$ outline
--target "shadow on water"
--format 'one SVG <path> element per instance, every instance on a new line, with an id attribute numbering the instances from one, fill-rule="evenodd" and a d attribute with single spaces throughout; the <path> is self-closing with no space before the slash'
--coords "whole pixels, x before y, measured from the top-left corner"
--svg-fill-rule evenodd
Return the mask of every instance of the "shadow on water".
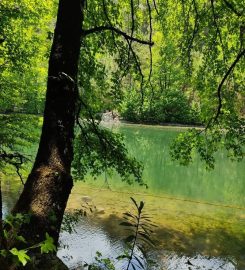
<path id="1" fill-rule="evenodd" d="M 195 229 L 190 229 L 190 232 L 181 231 L 176 229 L 165 227 L 161 225 L 155 231 L 153 237 L 156 243 L 155 247 L 148 250 L 148 254 L 150 258 L 157 261 L 157 266 L 153 269 L 166 269 L 170 270 L 177 269 L 177 270 L 184 269 L 224 269 L 226 270 L 245 269 L 244 253 L 245 239 L 245 235 L 241 236 L 235 236 L 230 230 L 224 231 L 223 227 L 208 229 L 199 227 Z M 125 230 L 119 225 L 122 220 L 119 216 L 112 214 L 106 217 L 96 216 L 91 219 L 81 221 L 76 227 L 76 233 L 62 233 L 60 240 L 62 244 L 69 245 L 69 249 L 60 249 L 59 254 L 71 268 L 79 264 L 82 260 L 88 262 L 92 262 L 94 255 L 98 250 L 102 253 L 104 257 L 115 258 L 123 253 L 124 246 L 122 241 L 126 236 Z"/>

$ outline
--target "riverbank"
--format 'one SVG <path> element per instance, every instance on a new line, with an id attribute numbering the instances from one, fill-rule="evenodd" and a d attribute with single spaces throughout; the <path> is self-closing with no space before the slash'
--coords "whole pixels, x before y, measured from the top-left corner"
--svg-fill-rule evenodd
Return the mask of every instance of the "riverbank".
<path id="1" fill-rule="evenodd" d="M 205 127 L 206 126 L 200 125 L 191 125 L 187 124 L 173 123 L 161 123 L 157 124 L 145 122 L 139 122 L 141 123 L 136 122 L 132 122 L 121 119 L 120 118 L 120 123 L 127 125 L 136 125 L 142 127 L 146 126 L 149 127 L 168 127 L 179 128 L 183 128 L 190 129 L 188 128 L 204 129 Z"/>

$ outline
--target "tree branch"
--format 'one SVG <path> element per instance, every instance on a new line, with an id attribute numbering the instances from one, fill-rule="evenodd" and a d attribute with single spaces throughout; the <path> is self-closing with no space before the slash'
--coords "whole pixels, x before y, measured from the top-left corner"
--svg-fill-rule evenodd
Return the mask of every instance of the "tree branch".
<path id="1" fill-rule="evenodd" d="M 154 7 L 156 11 L 157 15 L 159 15 L 159 12 L 157 7 L 156 0 L 153 0 Z"/>
<path id="2" fill-rule="evenodd" d="M 195 36 L 197 35 L 199 28 L 199 14 L 197 4 L 195 0 L 192 0 L 192 4 L 194 8 L 195 16 L 195 20 L 192 35 L 189 41 L 188 47 L 187 48 L 188 68 L 188 72 L 191 73 L 191 50 L 192 52 Z M 188 12 L 188 16 L 189 18 L 189 13 L 191 8 L 191 6 Z M 188 23 L 189 25 L 189 22 Z"/>
<path id="3" fill-rule="evenodd" d="M 245 54 L 245 49 L 239 53 L 234 61 L 230 67 L 227 71 L 220 83 L 217 90 L 218 104 L 217 111 L 214 117 L 211 118 L 208 123 L 206 127 L 206 130 L 211 124 L 212 123 L 216 122 L 218 118 L 221 113 L 222 105 L 223 107 L 222 100 L 222 95 L 221 97 L 222 88 L 226 80 L 239 61 Z"/>
<path id="4" fill-rule="evenodd" d="M 110 25 L 106 26 L 98 26 L 87 30 L 83 30 L 83 36 L 87 36 L 87 35 L 99 32 L 106 31 L 112 31 L 118 34 L 119 35 L 123 36 L 126 40 L 131 41 L 133 41 L 142 44 L 152 46 L 154 45 L 154 42 L 142 40 L 134 37 L 132 37 L 126 33 L 112 26 L 108 26 Z"/>
<path id="5" fill-rule="evenodd" d="M 102 1 L 103 5 L 103 11 L 107 21 L 111 27 L 113 27 L 112 23 L 109 17 L 106 4 L 105 0 Z M 115 46 L 119 53 L 120 55 L 120 51 L 116 42 L 114 32 L 112 32 L 112 34 L 113 42 Z"/>
<path id="6" fill-rule="evenodd" d="M 20 172 L 21 165 L 24 163 L 24 160 L 29 160 L 26 157 L 21 154 L 16 152 L 12 153 L 8 153 L 2 149 L 1 148 L 0 155 L 0 160 L 1 158 L 4 162 L 9 164 L 15 167 L 17 173 L 20 179 L 22 184 L 24 185 L 23 177 L 22 176 Z"/>
<path id="7" fill-rule="evenodd" d="M 148 82 L 150 86 L 151 90 L 150 106 L 151 108 L 152 101 L 154 97 L 154 92 L 153 87 L 151 82 L 151 78 L 153 70 L 153 63 L 152 50 L 151 46 L 149 46 L 150 60 L 150 69 L 148 78 Z M 147 2 L 148 11 L 149 21 L 150 30 L 149 35 L 149 41 L 152 42 L 152 35 L 153 31 L 152 22 L 152 13 L 151 6 L 149 0 L 145 1 Z"/>
<path id="8" fill-rule="evenodd" d="M 213 17 L 214 25 L 216 29 L 216 38 L 217 36 L 218 35 L 222 49 L 223 53 L 223 59 L 225 63 L 226 61 L 225 52 L 222 36 L 220 29 L 218 25 L 217 19 L 217 15 L 215 11 L 214 2 L 214 0 L 211 0 L 211 5 Z"/>

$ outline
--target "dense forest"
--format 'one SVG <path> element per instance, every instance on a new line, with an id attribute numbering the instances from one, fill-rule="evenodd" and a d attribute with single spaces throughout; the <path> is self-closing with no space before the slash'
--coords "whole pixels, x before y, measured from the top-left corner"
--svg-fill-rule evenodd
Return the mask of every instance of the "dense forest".
<path id="1" fill-rule="evenodd" d="M 30 260 L 30 256 L 47 252 L 55 253 L 66 204 L 73 186 L 73 179 L 84 180 L 88 174 L 99 175 L 109 168 L 116 171 L 125 182 L 146 186 L 142 178 L 143 165 L 135 158 L 129 155 L 122 136 L 99 124 L 104 112 L 111 112 L 122 120 L 131 123 L 189 125 L 193 127 L 182 133 L 171 143 L 171 157 L 184 166 L 192 162 L 193 153 L 197 153 L 208 169 L 215 167 L 215 154 L 222 148 L 232 160 L 240 161 L 244 158 L 245 130 L 245 19 L 245 0 L 162 0 L 154 1 L 75 0 L 71 1 L 1 0 L 0 6 L 0 177 L 8 175 L 14 171 L 23 183 L 23 189 L 12 211 L 12 221 L 5 222 L 1 219 L 1 256 L 6 269 L 15 269 Z M 139 214 L 144 206 L 136 204 Z M 31 151 L 39 141 L 38 151 Z"/>

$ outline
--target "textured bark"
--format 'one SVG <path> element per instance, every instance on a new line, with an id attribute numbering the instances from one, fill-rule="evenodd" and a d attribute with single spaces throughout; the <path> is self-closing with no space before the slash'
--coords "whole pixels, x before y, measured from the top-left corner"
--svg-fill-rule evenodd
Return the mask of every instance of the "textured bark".
<path id="1" fill-rule="evenodd" d="M 83 13 L 83 0 L 60 0 L 53 43 L 50 56 L 49 63 L 47 90 L 42 132 L 38 151 L 33 168 L 27 180 L 22 193 L 19 198 L 13 210 L 13 213 L 31 213 L 31 223 L 23 225 L 20 233 L 27 239 L 28 244 L 35 243 L 44 240 L 46 231 L 53 237 L 56 243 L 57 243 L 63 215 L 70 192 L 73 185 L 72 178 L 70 174 L 71 164 L 73 157 L 73 148 L 72 143 L 74 135 L 74 126 L 76 110 L 77 96 L 77 88 L 76 86 L 80 48 L 80 40 L 82 31 Z"/>

